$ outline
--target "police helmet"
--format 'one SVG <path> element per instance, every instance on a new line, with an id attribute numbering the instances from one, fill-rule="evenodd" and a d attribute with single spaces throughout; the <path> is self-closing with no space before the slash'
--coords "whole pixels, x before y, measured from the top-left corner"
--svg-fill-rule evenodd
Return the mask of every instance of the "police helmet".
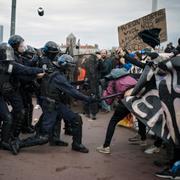
<path id="1" fill-rule="evenodd" d="M 14 35 L 10 37 L 8 41 L 9 45 L 10 44 L 12 48 L 18 48 L 19 45 L 23 42 L 24 42 L 24 39 L 19 35 Z"/>
<path id="2" fill-rule="evenodd" d="M 72 56 L 65 54 L 61 55 L 57 60 L 57 63 L 60 67 L 70 65 L 71 66 L 75 66 L 75 64 L 73 60 Z"/>
<path id="3" fill-rule="evenodd" d="M 1 43 L 0 44 L 0 61 L 11 61 L 15 60 L 14 56 L 14 52 L 13 48 L 7 43 L 3 42 Z"/>

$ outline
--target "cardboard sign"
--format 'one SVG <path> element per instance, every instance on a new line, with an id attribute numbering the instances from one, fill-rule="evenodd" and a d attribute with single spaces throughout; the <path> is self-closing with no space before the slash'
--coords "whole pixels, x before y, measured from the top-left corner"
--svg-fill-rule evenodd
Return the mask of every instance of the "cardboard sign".
<path id="1" fill-rule="evenodd" d="M 166 13 L 165 9 L 160 9 L 162 10 L 157 11 L 138 19 L 123 25 L 118 27 L 119 45 L 123 48 L 130 49 L 131 51 L 138 50 L 148 47 L 148 45 L 144 43 L 143 42 L 138 36 L 138 33 L 141 31 L 146 29 L 159 28 L 161 29 L 160 36 L 160 42 L 164 42 L 167 41 L 167 32 L 166 17 Z"/>

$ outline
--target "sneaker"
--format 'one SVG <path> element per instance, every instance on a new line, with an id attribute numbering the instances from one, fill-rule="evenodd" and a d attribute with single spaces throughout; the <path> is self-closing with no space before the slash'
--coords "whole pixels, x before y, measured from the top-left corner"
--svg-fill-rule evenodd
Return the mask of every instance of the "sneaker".
<path id="1" fill-rule="evenodd" d="M 160 152 L 160 148 L 157 147 L 153 145 L 152 146 L 148 148 L 143 152 L 146 154 L 150 154 L 159 153 Z"/>
<path id="2" fill-rule="evenodd" d="M 139 134 L 137 134 L 133 137 L 128 139 L 129 142 L 134 142 L 142 140 L 141 139 Z"/>
<path id="3" fill-rule="evenodd" d="M 156 176 L 159 177 L 167 179 L 180 179 L 180 174 L 173 174 L 171 170 L 170 169 L 166 169 L 160 172 L 155 173 Z"/>
<path id="4" fill-rule="evenodd" d="M 100 146 L 99 148 L 98 146 L 96 150 L 101 153 L 108 154 L 112 153 L 110 151 L 110 147 L 106 147 Z"/>

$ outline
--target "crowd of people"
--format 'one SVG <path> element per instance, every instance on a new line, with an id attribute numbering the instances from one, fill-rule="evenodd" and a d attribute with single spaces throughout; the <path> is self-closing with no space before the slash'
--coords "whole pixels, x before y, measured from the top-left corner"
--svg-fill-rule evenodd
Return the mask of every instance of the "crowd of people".
<path id="1" fill-rule="evenodd" d="M 0 113 L 1 135 L 1 148 L 9 151 L 16 156 L 23 148 L 50 143 L 48 144 L 52 146 L 68 146 L 68 143 L 61 139 L 61 122 L 63 119 L 65 126 L 65 134 L 72 136 L 72 150 L 84 153 L 89 153 L 88 149 L 82 142 L 82 131 L 83 121 L 80 114 L 73 112 L 71 106 L 71 102 L 75 100 L 82 100 L 83 112 L 89 119 L 96 120 L 96 114 L 100 111 L 104 113 L 114 112 L 109 122 L 105 138 L 103 145 L 97 148 L 98 153 L 111 154 L 110 146 L 116 125 L 131 113 L 138 122 L 138 132 L 134 137 L 129 137 L 129 143 L 145 146 L 147 145 L 147 126 L 153 131 L 157 122 L 164 122 L 163 126 L 166 126 L 167 132 L 167 136 L 158 128 L 154 131 L 155 141 L 153 145 L 145 150 L 146 154 L 158 153 L 163 145 L 167 152 L 167 160 L 163 164 L 166 168 L 161 172 L 155 174 L 160 177 L 180 179 L 180 130 L 178 117 L 175 117 L 173 122 L 162 120 L 176 115 L 177 109 L 170 109 L 176 113 L 170 115 L 163 111 L 161 105 L 157 103 L 157 107 L 153 104 L 156 100 L 163 101 L 163 94 L 160 88 L 164 80 L 170 84 L 167 89 L 171 88 L 171 79 L 169 75 L 176 76 L 176 80 L 172 84 L 174 89 L 172 96 L 173 100 L 179 97 L 179 91 L 175 89 L 176 82 L 178 85 L 178 76 L 180 57 L 180 38 L 176 48 L 170 43 L 165 50 L 165 54 L 157 53 L 151 43 L 149 44 L 152 48 L 136 51 L 124 50 L 118 47 L 115 52 L 110 52 L 104 49 L 94 54 L 82 56 L 75 60 L 72 55 L 61 51 L 57 43 L 49 40 L 42 48 L 38 49 L 25 45 L 25 41 L 20 35 L 12 35 L 7 42 L 0 43 Z M 33 103 L 34 99 L 41 108 L 43 112 L 35 126 L 32 125 Z M 147 94 L 152 91 L 156 90 L 156 95 L 146 100 Z M 30 133 L 32 135 L 24 139 L 20 138 L 20 133 Z M 150 111 L 156 115 L 151 117 L 148 113 Z M 159 112 L 153 112 L 160 107 Z"/>

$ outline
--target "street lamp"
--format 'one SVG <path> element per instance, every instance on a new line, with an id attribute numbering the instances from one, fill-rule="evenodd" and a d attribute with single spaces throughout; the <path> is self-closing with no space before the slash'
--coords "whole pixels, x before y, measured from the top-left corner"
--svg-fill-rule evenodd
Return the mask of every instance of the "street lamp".
<path id="1" fill-rule="evenodd" d="M 10 34 L 11 36 L 15 34 L 15 30 L 16 18 L 16 0 L 12 0 L 11 14 L 11 27 Z"/>
<path id="2" fill-rule="evenodd" d="M 153 12 L 157 11 L 158 7 L 158 0 L 152 0 L 152 12 Z"/>

